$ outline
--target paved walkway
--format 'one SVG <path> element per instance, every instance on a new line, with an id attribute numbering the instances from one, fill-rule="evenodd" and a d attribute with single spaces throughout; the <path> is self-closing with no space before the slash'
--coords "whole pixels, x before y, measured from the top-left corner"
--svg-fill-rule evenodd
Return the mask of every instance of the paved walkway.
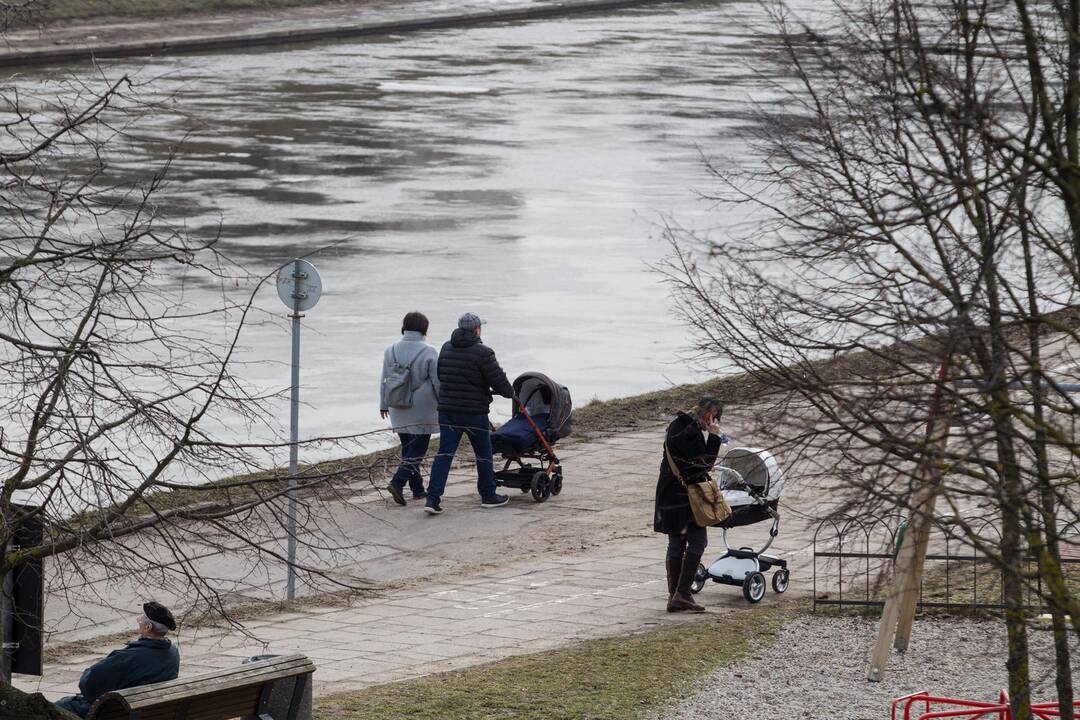
<path id="1" fill-rule="evenodd" d="M 515 492 L 509 507 L 482 511 L 475 501 L 475 478 L 469 465 L 455 468 L 444 504 L 448 512 L 435 518 L 424 515 L 417 504 L 402 509 L 371 492 L 370 519 L 357 527 L 356 534 L 390 533 L 376 541 L 396 548 L 362 563 L 355 569 L 390 580 L 397 588 L 346 607 L 319 607 L 260 619 L 245 624 L 254 639 L 234 630 L 181 628 L 179 639 L 185 675 L 233 665 L 254 654 L 300 652 L 315 658 L 319 693 L 403 679 L 565 645 L 588 638 L 617 635 L 691 618 L 665 613 L 664 540 L 651 532 L 652 497 L 664 425 L 655 424 L 636 431 L 569 444 L 560 452 L 567 479 L 563 493 L 540 505 Z M 81 669 L 111 648 L 106 645 L 47 666 L 44 678 L 16 676 L 16 685 L 53 698 L 73 692 Z M 809 584 L 809 535 L 805 522 L 787 518 L 775 548 L 792 562 L 792 593 L 807 592 Z M 698 597 L 714 612 L 744 604 L 739 588 L 710 584 Z M 109 619 L 80 629 L 79 635 L 123 631 L 131 613 L 110 611 Z M 798 508 L 810 492 L 790 478 L 784 502 Z M 739 545 L 761 542 L 768 528 L 756 526 L 739 530 Z M 713 532 L 708 557 L 720 552 L 720 534 Z M 725 428 L 737 438 L 738 418 L 731 416 Z M 63 630 L 54 639 L 71 639 L 73 631 Z M 60 617 L 58 628 L 70 621 Z"/>

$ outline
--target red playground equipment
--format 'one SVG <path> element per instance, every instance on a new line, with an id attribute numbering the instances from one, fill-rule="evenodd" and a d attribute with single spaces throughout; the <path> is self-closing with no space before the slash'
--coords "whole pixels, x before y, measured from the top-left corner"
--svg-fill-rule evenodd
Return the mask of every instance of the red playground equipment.
<path id="1" fill-rule="evenodd" d="M 924 691 L 900 697 L 893 700 L 891 710 L 891 720 L 932 720 L 938 718 L 955 718 L 959 720 L 1013 720 L 1006 690 L 1000 690 L 998 702 L 988 702 L 933 696 Z M 1060 717 L 1058 702 L 1033 703 L 1031 707 L 1033 717 L 1047 720 Z M 1074 709 L 1080 710 L 1080 699 L 1073 703 Z"/>

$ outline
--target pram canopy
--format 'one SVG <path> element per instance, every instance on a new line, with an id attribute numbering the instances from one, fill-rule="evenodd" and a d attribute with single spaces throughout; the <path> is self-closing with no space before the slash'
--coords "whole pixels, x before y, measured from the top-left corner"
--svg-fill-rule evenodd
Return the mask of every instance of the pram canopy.
<path id="1" fill-rule="evenodd" d="M 732 509 L 732 515 L 720 523 L 719 527 L 734 527 L 752 524 L 771 518 L 770 509 L 775 511 L 784 489 L 784 475 L 775 458 L 766 450 L 754 448 L 732 448 L 716 468 L 717 481 L 722 490 L 724 498 Z"/>
<path id="2" fill-rule="evenodd" d="M 719 467 L 736 471 L 748 495 L 756 496 L 767 502 L 777 500 L 782 496 L 784 488 L 784 475 L 775 458 L 766 450 L 754 448 L 733 448 L 723 458 Z M 727 476 L 734 482 L 735 477 Z"/>

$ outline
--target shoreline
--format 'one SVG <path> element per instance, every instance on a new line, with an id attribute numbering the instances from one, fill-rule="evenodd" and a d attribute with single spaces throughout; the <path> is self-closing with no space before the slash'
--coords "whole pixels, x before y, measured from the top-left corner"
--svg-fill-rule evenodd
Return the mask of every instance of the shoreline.
<path id="1" fill-rule="evenodd" d="M 503 9 L 445 13 L 431 12 L 387 19 L 387 11 L 369 10 L 370 19 L 350 20 L 347 16 L 332 24 L 331 6 L 306 6 L 282 9 L 282 19 L 261 19 L 247 10 L 233 10 L 226 13 L 193 13 L 182 17 L 196 19 L 192 34 L 185 35 L 172 24 L 162 36 L 134 41 L 101 41 L 98 35 L 88 35 L 88 28 L 98 27 L 82 18 L 65 28 L 42 28 L 42 32 L 53 30 L 51 42 L 20 47 L 19 38 L 31 35 L 25 30 L 7 34 L 7 50 L 0 52 L 0 67 L 22 67 L 64 64 L 103 59 L 221 51 L 253 47 L 266 47 L 469 27 L 598 13 L 644 6 L 688 2 L 682 0 L 535 0 L 529 4 L 516 5 Z M 103 27 L 114 33 L 127 27 L 131 34 L 147 34 L 137 21 L 125 22 L 109 18 Z M 254 29 L 237 30 L 244 22 L 226 22 L 231 16 L 248 18 Z M 214 22 L 228 29 L 211 32 Z M 259 29 L 279 24 L 279 29 Z M 95 44 L 86 44 L 86 38 L 95 40 Z M 63 38 L 66 31 L 71 39 Z"/>

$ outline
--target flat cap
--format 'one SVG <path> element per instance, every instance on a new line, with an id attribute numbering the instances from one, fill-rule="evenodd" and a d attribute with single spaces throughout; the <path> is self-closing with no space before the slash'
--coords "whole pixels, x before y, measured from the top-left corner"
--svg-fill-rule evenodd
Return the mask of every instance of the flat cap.
<path id="1" fill-rule="evenodd" d="M 175 631 L 176 627 L 176 623 L 172 614 L 166 607 L 155 601 L 151 601 L 143 604 L 143 612 L 148 619 L 158 623 L 166 627 L 171 631 Z"/>

